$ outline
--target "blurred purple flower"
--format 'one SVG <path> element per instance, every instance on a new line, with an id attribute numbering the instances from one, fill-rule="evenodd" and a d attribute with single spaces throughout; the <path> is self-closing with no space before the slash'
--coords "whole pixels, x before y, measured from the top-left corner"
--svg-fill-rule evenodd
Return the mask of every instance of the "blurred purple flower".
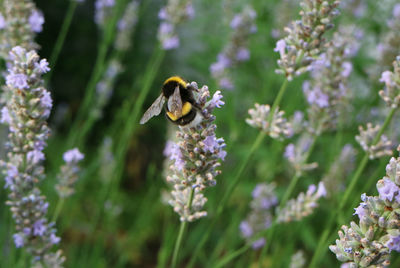
<path id="1" fill-rule="evenodd" d="M 22 234 L 18 233 L 17 233 L 13 235 L 13 237 L 16 248 L 20 248 L 24 246 L 24 238 Z"/>
<path id="2" fill-rule="evenodd" d="M 387 200 L 391 202 L 393 199 L 395 194 L 399 194 L 399 187 L 391 180 L 387 178 L 383 178 L 382 180 L 378 181 L 377 186 L 378 191 L 379 193 L 379 197 L 383 200 Z"/>
<path id="3" fill-rule="evenodd" d="M 38 33 L 42 31 L 42 26 L 44 22 L 44 18 L 42 13 L 37 10 L 33 10 L 28 20 L 32 31 Z"/>
<path id="4" fill-rule="evenodd" d="M 253 235 L 253 231 L 250 225 L 247 221 L 243 221 L 241 222 L 239 227 L 243 237 L 248 238 L 252 236 Z"/>
<path id="5" fill-rule="evenodd" d="M 80 149 L 75 148 L 67 151 L 63 154 L 63 158 L 66 163 L 77 162 L 82 161 L 80 160 L 84 159 L 84 155 L 78 150 Z"/>
<path id="6" fill-rule="evenodd" d="M 17 73 L 17 74 L 10 72 L 6 77 L 6 82 L 8 86 L 13 87 L 19 89 L 24 89 L 29 88 L 29 86 L 27 82 L 28 77 L 24 74 L 21 74 Z"/>

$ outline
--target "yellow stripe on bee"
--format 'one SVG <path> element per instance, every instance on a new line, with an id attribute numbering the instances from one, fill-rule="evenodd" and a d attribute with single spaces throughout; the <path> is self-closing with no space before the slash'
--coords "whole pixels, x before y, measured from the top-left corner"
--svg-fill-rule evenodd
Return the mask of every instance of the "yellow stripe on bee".
<path id="1" fill-rule="evenodd" d="M 169 112 L 167 112 L 167 116 L 173 121 L 177 121 L 179 119 L 176 117 L 175 116 L 173 113 Z"/>
<path id="2" fill-rule="evenodd" d="M 166 80 L 165 79 L 164 85 L 165 85 L 170 82 L 175 82 L 179 84 L 185 88 L 186 88 L 187 82 L 180 77 L 178 76 L 173 76 L 171 77 Z"/>
<path id="3" fill-rule="evenodd" d="M 192 107 L 191 103 L 187 102 L 186 101 L 182 108 L 182 116 L 184 116 L 188 114 L 192 109 Z"/>

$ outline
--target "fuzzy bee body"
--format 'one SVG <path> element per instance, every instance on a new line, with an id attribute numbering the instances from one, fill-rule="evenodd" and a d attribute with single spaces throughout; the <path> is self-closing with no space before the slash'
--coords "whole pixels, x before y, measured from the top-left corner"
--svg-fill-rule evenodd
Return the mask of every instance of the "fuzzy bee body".
<path id="1" fill-rule="evenodd" d="M 174 76 L 169 78 L 163 83 L 161 96 L 159 96 L 144 114 L 140 121 L 141 125 L 145 123 L 154 116 L 160 115 L 166 101 L 168 103 L 165 106 L 166 116 L 172 123 L 183 126 L 198 123 L 200 117 L 193 95 L 193 88 L 184 80 L 178 76 Z"/>

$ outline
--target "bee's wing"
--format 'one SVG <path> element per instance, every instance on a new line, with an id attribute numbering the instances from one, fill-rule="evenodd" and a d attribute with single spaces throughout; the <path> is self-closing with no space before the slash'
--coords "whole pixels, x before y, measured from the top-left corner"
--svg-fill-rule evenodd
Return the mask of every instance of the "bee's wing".
<path id="1" fill-rule="evenodd" d="M 162 110 L 163 106 L 165 102 L 165 98 L 162 93 L 153 103 L 147 110 L 142 117 L 140 121 L 140 124 L 144 124 L 150 119 L 154 116 L 156 116 L 160 114 Z"/>

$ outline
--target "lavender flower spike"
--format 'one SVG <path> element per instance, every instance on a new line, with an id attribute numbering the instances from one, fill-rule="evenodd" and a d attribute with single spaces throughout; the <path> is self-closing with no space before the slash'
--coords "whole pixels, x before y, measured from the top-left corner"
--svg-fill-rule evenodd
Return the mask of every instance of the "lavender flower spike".
<path id="1" fill-rule="evenodd" d="M 323 51 L 326 41 L 323 36 L 325 32 L 333 27 L 332 21 L 334 17 L 338 15 L 338 10 L 335 8 L 339 5 L 339 1 L 331 0 L 303 0 L 300 4 L 302 10 L 300 12 L 301 19 L 293 22 L 290 26 L 285 28 L 288 35 L 285 38 L 278 41 L 275 51 L 280 53 L 280 58 L 278 61 L 279 68 L 276 73 L 283 73 L 290 81 L 295 75 L 299 75 L 307 71 L 307 66 Z"/>
<path id="2" fill-rule="evenodd" d="M 327 193 L 324 185 L 321 181 L 317 187 L 314 185 L 310 185 L 306 193 L 300 193 L 298 197 L 294 199 L 289 200 L 285 206 L 281 209 L 278 208 L 276 212 L 278 222 L 286 222 L 297 221 L 311 214 L 318 205 L 317 201 L 322 197 L 325 197 Z"/>
<path id="3" fill-rule="evenodd" d="M 211 100 L 207 101 L 210 94 L 207 86 L 198 89 L 197 83 L 193 82 L 190 84 L 194 89 L 194 96 L 197 106 L 201 108 L 201 122 L 194 126 L 179 126 L 179 130 L 176 132 L 177 142 L 170 142 L 165 152 L 172 162 L 166 181 L 173 185 L 172 198 L 169 203 L 180 216 L 180 221 L 193 221 L 207 215 L 206 211 L 202 210 L 207 200 L 203 193 L 206 188 L 216 184 L 215 177 L 221 172 L 217 169 L 220 165 L 220 161 L 225 159 L 226 153 L 224 150 L 225 144 L 223 138 L 217 138 L 215 133 L 216 125 L 212 122 L 216 119 L 212 112 L 215 108 L 223 105 L 220 92 L 216 92 Z M 190 202 L 192 193 L 194 198 Z"/>
<path id="4" fill-rule="evenodd" d="M 250 52 L 248 48 L 248 43 L 250 35 L 256 32 L 257 29 L 255 23 L 256 13 L 252 7 L 246 6 L 240 13 L 236 14 L 232 20 L 230 25 L 233 31 L 229 42 L 224 47 L 222 52 L 218 54 L 217 61 L 210 66 L 210 71 L 212 75 L 217 81 L 219 86 L 224 89 L 233 89 L 233 85 L 229 69 L 237 65 L 241 62 L 249 60 L 250 56 Z"/>
<path id="5" fill-rule="evenodd" d="M 58 176 L 58 183 L 55 187 L 61 199 L 62 198 L 66 198 L 74 193 L 74 185 L 78 178 L 79 173 L 80 169 L 78 163 L 83 160 L 84 156 L 76 147 L 64 153 L 63 156 L 65 163 L 61 168 L 60 172 Z"/>
<path id="6" fill-rule="evenodd" d="M 400 56 L 397 56 L 395 61 L 393 63 L 394 68 L 394 72 L 387 71 L 383 72 L 380 81 L 381 82 L 385 83 L 385 89 L 380 91 L 379 90 L 379 94 L 389 107 L 394 108 L 398 108 L 400 103 Z"/>
<path id="7" fill-rule="evenodd" d="M 164 50 L 168 50 L 177 48 L 181 44 L 177 32 L 177 26 L 194 17 L 194 11 L 193 6 L 190 0 L 169 0 L 166 6 L 160 10 L 158 15 L 161 20 L 161 23 L 158 30 L 158 37 Z"/>
<path id="8" fill-rule="evenodd" d="M 365 130 L 362 126 L 359 126 L 360 135 L 356 136 L 356 139 L 363 149 L 369 156 L 370 160 L 371 159 L 379 158 L 388 155 L 392 155 L 392 144 L 390 140 L 384 135 L 382 135 L 379 141 L 374 145 L 372 144 L 374 140 L 380 129 L 380 126 L 378 125 L 374 127 L 370 122 Z"/>
<path id="9" fill-rule="evenodd" d="M 377 182 L 378 196 L 370 196 L 362 195 L 360 205 L 355 209 L 358 216 L 358 224 L 352 220 L 349 227 L 344 224 L 339 232 L 339 239 L 336 240 L 336 244 L 329 247 L 336 256 L 339 261 L 348 263 L 352 267 L 388 267 L 390 264 L 390 252 L 395 251 L 400 252 L 400 227 L 398 211 L 400 207 L 400 157 L 394 158 L 393 156 L 386 167 L 386 176 Z"/>
<path id="10" fill-rule="evenodd" d="M 274 190 L 276 185 L 274 184 L 259 183 L 261 184 L 257 184 L 252 193 L 253 199 L 250 205 L 251 210 L 246 219 L 242 221 L 239 227 L 242 237 L 247 240 L 251 239 L 253 235 L 258 233 L 269 228 L 272 222 L 272 209 L 278 204 L 278 200 Z M 254 250 L 261 248 L 266 242 L 264 238 L 261 238 L 253 243 L 252 246 Z"/>
<path id="11" fill-rule="evenodd" d="M 43 86 L 42 74 L 47 70 L 40 66 L 45 60 L 41 61 L 35 51 L 27 51 L 21 47 L 16 47 L 11 50 L 9 57 L 12 61 L 9 67 L 7 77 L 20 75 L 26 76 L 26 86 L 21 87 L 14 83 L 7 83 L 3 90 L 7 100 L 3 109 L 1 121 L 9 126 L 9 140 L 6 145 L 9 150 L 7 157 L 7 162 L 1 162 L 5 169 L 6 188 L 10 190 L 8 204 L 11 208 L 12 214 L 15 221 L 15 230 L 14 239 L 16 247 L 22 247 L 33 256 L 33 263 L 43 263 L 48 267 L 61 267 L 64 258 L 60 250 L 55 253 L 50 250 L 61 240 L 55 234 L 54 223 L 49 223 L 46 216 L 49 205 L 40 191 L 37 185 L 45 176 L 42 161 L 44 157 L 43 151 L 49 132 L 46 121 L 49 115 L 52 104 L 50 94 Z"/>
<path id="12" fill-rule="evenodd" d="M 33 1 L 29 0 L 4 0 L 2 3 L 2 11 L 0 23 L 1 30 L 0 33 L 0 55 L 3 59 L 8 60 L 10 50 L 16 46 L 21 46 L 28 50 L 38 49 L 39 47 L 34 41 L 36 33 L 41 32 L 44 21 L 43 15 L 36 7 Z"/>
<path id="13" fill-rule="evenodd" d="M 281 139 L 285 138 L 292 136 L 293 131 L 291 125 L 287 120 L 284 116 L 284 111 L 280 111 L 276 109 L 273 116 L 271 124 L 268 122 L 270 114 L 270 105 L 261 105 L 256 103 L 254 109 L 249 109 L 248 113 L 252 117 L 245 120 L 250 126 L 261 129 L 263 131 L 267 132 L 270 137 L 276 139 Z"/>

